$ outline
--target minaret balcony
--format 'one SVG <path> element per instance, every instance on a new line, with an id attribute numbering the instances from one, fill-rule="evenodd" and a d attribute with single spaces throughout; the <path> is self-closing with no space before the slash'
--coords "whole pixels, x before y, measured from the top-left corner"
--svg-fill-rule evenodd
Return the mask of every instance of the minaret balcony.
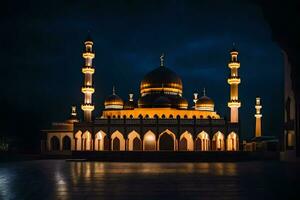
<path id="1" fill-rule="evenodd" d="M 82 68 L 82 73 L 87 74 L 94 74 L 95 70 L 95 69 L 91 67 L 85 66 L 86 67 Z"/>
<path id="2" fill-rule="evenodd" d="M 256 110 L 257 109 L 261 109 L 263 107 L 260 105 L 255 105 Z"/>
<path id="3" fill-rule="evenodd" d="M 262 116 L 262 114 L 255 114 L 255 116 L 254 114 L 255 118 L 261 118 Z"/>
<path id="4" fill-rule="evenodd" d="M 236 61 L 231 61 L 228 63 L 228 66 L 230 69 L 237 68 L 235 69 L 240 68 L 240 63 Z"/>
<path id="5" fill-rule="evenodd" d="M 95 54 L 91 52 L 85 52 L 82 54 L 83 58 L 87 59 L 85 58 L 88 58 L 93 59 L 95 56 Z"/>
<path id="6" fill-rule="evenodd" d="M 82 93 L 86 94 L 87 93 L 92 94 L 96 91 L 95 90 L 93 87 L 89 86 L 85 86 L 81 88 Z"/>
<path id="7" fill-rule="evenodd" d="M 234 108 L 237 108 L 241 107 L 241 102 L 238 100 L 232 100 L 228 102 L 228 107 L 232 108 L 236 107 Z"/>
<path id="8" fill-rule="evenodd" d="M 229 82 L 227 83 L 231 85 L 232 84 L 240 84 L 241 83 L 241 79 L 238 77 L 229 77 L 227 81 Z"/>
<path id="9" fill-rule="evenodd" d="M 94 109 L 94 105 L 92 104 L 83 104 L 82 106 L 81 104 L 81 109 L 84 111 L 93 111 Z"/>

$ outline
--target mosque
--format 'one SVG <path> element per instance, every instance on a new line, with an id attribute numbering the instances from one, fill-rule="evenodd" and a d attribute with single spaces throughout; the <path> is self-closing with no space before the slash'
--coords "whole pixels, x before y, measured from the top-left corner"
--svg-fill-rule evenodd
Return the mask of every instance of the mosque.
<path id="1" fill-rule="evenodd" d="M 84 59 L 84 64 L 82 68 L 82 72 L 84 77 L 84 83 L 81 89 L 84 96 L 83 102 L 81 106 L 84 116 L 82 120 L 78 119 L 75 106 L 72 107 L 72 111 L 70 119 L 60 123 L 52 123 L 52 127 L 47 130 L 43 130 L 42 147 L 42 151 L 57 154 L 65 152 L 84 151 L 239 151 L 239 109 L 241 105 L 238 96 L 238 86 L 241 80 L 238 74 L 238 70 L 240 66 L 238 59 L 238 51 L 233 48 L 230 52 L 230 59 L 228 65 L 230 72 L 227 82 L 230 86 L 230 98 L 227 105 L 230 109 L 230 119 L 226 120 L 215 111 L 214 101 L 206 95 L 205 89 L 200 97 L 194 92 L 193 105 L 189 105 L 187 100 L 183 96 L 183 84 L 181 78 L 173 71 L 164 64 L 164 54 L 160 58 L 160 66 L 147 73 L 142 80 L 140 84 L 140 95 L 136 100 L 133 94 L 129 94 L 129 99 L 124 101 L 120 96 L 119 97 L 114 87 L 111 94 L 105 99 L 104 108 L 98 116 L 93 117 L 94 107 L 92 95 L 95 91 L 93 83 L 93 76 L 96 70 L 92 63 L 95 56 L 92 39 L 89 36 L 84 43 L 85 50 L 82 55 Z"/>

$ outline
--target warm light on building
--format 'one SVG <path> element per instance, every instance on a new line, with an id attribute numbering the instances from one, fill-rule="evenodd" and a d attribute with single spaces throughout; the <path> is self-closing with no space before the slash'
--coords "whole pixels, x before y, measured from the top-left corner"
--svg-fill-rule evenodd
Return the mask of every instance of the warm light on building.
<path id="1" fill-rule="evenodd" d="M 231 74 L 227 81 L 230 85 L 230 101 L 228 102 L 231 112 L 231 119 L 228 121 L 218 114 L 215 108 L 215 104 L 212 98 L 208 97 L 204 88 L 202 96 L 194 92 L 192 101 L 194 105 L 189 105 L 189 101 L 183 97 L 183 84 L 181 79 L 178 75 L 165 65 L 165 56 L 161 54 L 160 61 L 160 65 L 145 75 L 140 84 L 140 94 L 136 95 L 129 93 L 127 99 L 123 100 L 117 93 L 116 89 L 113 85 L 112 93 L 107 96 L 104 101 L 104 109 L 100 112 L 96 112 L 94 119 L 93 112 L 95 109 L 92 96 L 95 92 L 93 85 L 93 75 L 95 71 L 92 60 L 95 58 L 92 39 L 88 38 L 85 42 L 85 50 L 82 55 L 85 61 L 82 70 L 84 77 L 84 81 L 80 91 L 84 94 L 82 108 L 85 120 L 81 121 L 77 118 L 76 108 L 72 108 L 71 119 L 64 122 L 62 126 L 54 125 L 52 130 L 47 130 L 46 149 L 53 152 L 66 151 L 174 151 L 239 151 L 239 136 L 238 109 L 241 105 L 238 96 L 238 85 L 240 81 L 238 74 L 239 63 L 237 60 L 238 51 L 231 51 L 231 60 L 228 65 L 231 70 Z M 226 78 L 224 75 L 224 84 Z"/>

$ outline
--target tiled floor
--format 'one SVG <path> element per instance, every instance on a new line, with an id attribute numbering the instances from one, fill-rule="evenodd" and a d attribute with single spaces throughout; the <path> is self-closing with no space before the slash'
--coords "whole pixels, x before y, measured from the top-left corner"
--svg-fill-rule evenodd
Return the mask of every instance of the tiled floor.
<path id="1" fill-rule="evenodd" d="M 103 200 L 114 199 L 149 199 L 153 200 L 166 199 L 278 199 L 296 199 L 297 192 L 300 196 L 300 163 L 264 162 L 217 163 L 112 163 L 90 162 L 68 162 L 61 160 L 44 160 L 42 161 L 32 161 L 20 162 L 0 163 L 0 199 L 99 199 Z"/>

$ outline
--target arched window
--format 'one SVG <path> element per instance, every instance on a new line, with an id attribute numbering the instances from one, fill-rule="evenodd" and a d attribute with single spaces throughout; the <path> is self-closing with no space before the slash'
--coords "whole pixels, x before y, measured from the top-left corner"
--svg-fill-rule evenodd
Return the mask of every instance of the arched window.
<path id="1" fill-rule="evenodd" d="M 171 119 L 173 119 L 173 115 L 172 114 L 168 117 Z"/>
<path id="2" fill-rule="evenodd" d="M 63 145 L 63 150 L 67 150 L 67 151 L 71 150 L 71 140 L 69 136 L 65 136 L 62 141 Z"/>
<path id="3" fill-rule="evenodd" d="M 164 114 L 160 117 L 163 119 L 165 119 L 165 115 Z"/>
<path id="4" fill-rule="evenodd" d="M 141 119 L 143 118 L 143 117 L 141 113 L 138 117 Z"/>
<path id="5" fill-rule="evenodd" d="M 130 115 L 130 119 L 133 119 L 133 115 Z"/>
<path id="6" fill-rule="evenodd" d="M 184 115 L 184 119 L 187 119 L 188 118 L 187 115 Z"/>
<path id="7" fill-rule="evenodd" d="M 155 119 L 158 119 L 158 115 L 156 113 L 154 116 Z"/>
<path id="8" fill-rule="evenodd" d="M 145 117 L 147 120 L 149 117 L 149 115 L 147 113 Z"/>
<path id="9" fill-rule="evenodd" d="M 58 137 L 54 136 L 51 138 L 50 144 L 51 142 L 51 150 L 54 151 L 59 151 L 60 149 L 60 145 Z"/>

